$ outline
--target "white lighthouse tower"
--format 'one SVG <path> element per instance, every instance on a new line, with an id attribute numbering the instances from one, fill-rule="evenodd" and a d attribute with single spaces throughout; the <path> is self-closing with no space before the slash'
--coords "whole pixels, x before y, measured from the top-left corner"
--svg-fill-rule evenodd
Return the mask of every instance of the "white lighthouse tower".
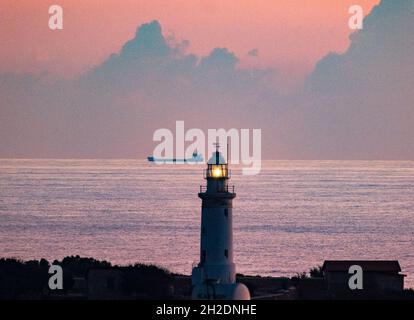
<path id="1" fill-rule="evenodd" d="M 230 187 L 228 184 L 231 174 L 228 165 L 220 153 L 218 144 L 216 144 L 216 150 L 208 162 L 204 177 L 207 181 L 207 186 L 200 186 L 200 192 L 198 195 L 202 200 L 201 225 L 200 262 L 192 269 L 192 299 L 223 299 L 246 300 L 250 300 L 250 294 L 248 288 L 244 285 L 240 283 L 236 283 L 236 272 L 233 257 L 232 202 L 236 195 L 234 191 L 234 186 Z"/>

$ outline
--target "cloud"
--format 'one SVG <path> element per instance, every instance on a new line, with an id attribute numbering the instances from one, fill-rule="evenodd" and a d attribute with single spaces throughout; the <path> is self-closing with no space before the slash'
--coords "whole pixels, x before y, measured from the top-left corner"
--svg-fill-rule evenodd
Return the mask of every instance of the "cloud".
<path id="1" fill-rule="evenodd" d="M 128 58 L 133 58 L 131 59 L 146 57 L 164 57 L 170 55 L 173 50 L 169 47 L 165 39 L 162 34 L 161 30 L 161 26 L 158 21 L 153 21 L 150 23 L 144 24 L 138 28 L 136 33 L 135 38 L 127 42 L 123 47 L 121 52 L 120 57 L 127 59 Z"/>
<path id="2" fill-rule="evenodd" d="M 383 0 L 380 5 L 376 6 L 364 21 L 364 29 L 351 35 L 351 45 L 345 54 L 331 53 L 319 61 L 315 70 L 308 80 L 309 90 L 340 91 L 360 88 L 366 85 L 385 85 L 390 88 L 394 88 L 391 84 L 395 81 L 410 75 L 403 70 L 412 69 L 411 56 L 414 51 L 414 41 L 411 41 L 411 31 L 414 24 L 414 0 Z"/>
<path id="3" fill-rule="evenodd" d="M 199 66 L 200 68 L 208 70 L 208 69 L 213 70 L 222 70 L 222 68 L 230 70 L 234 70 L 238 60 L 236 56 L 225 48 L 215 48 L 210 54 L 210 55 L 201 59 Z"/>
<path id="4" fill-rule="evenodd" d="M 163 127 L 173 127 L 176 120 L 185 120 L 188 126 L 208 128 L 248 125 L 261 122 L 266 116 L 257 113 L 255 117 L 250 116 L 253 109 L 273 109 L 272 98 L 277 94 L 272 92 L 270 97 L 263 89 L 274 71 L 270 69 L 253 69 L 245 70 L 237 68 L 238 58 L 226 48 L 214 48 L 207 56 L 201 57 L 185 53 L 189 43 L 185 41 L 180 42 L 171 36 L 165 38 L 158 20 L 139 26 L 133 39 L 125 43 L 118 53 L 113 54 L 101 64 L 94 67 L 77 79 L 56 84 L 44 83 L 41 78 L 32 80 L 29 86 L 37 89 L 32 92 L 32 97 L 19 105 L 26 110 L 59 110 L 54 118 L 39 114 L 34 118 L 39 119 L 39 130 L 29 126 L 22 127 L 23 119 L 21 114 L 14 114 L 13 120 L 17 125 L 4 130 L 4 142 L 0 149 L 0 155 L 12 156 L 16 136 L 24 133 L 31 150 L 40 150 L 48 156 L 127 157 L 142 156 L 153 150 L 152 133 L 157 129 Z M 21 85 L 26 79 L 25 75 L 15 76 L 17 80 L 11 81 L 3 76 L 9 94 L 18 96 Z M 60 124 L 59 130 L 68 133 L 64 136 L 50 133 L 50 128 L 55 128 L 55 122 Z M 10 101 L 1 108 L 11 111 L 17 106 Z M 62 149 L 56 152 L 56 145 L 66 146 Z"/>
<path id="5" fill-rule="evenodd" d="M 414 0 L 382 0 L 364 20 L 364 29 L 351 35 L 351 43 L 349 49 L 343 54 L 331 53 L 319 61 L 314 71 L 307 79 L 302 106 L 304 140 L 310 155 L 326 158 L 414 159 L 414 110 L 413 105 L 414 65 L 411 60 L 414 55 L 414 41 L 412 41 L 412 30 L 414 30 Z"/>
<path id="6" fill-rule="evenodd" d="M 258 57 L 259 53 L 258 49 L 254 48 L 256 49 L 253 49 L 249 51 L 248 51 L 247 55 L 250 57 Z"/>

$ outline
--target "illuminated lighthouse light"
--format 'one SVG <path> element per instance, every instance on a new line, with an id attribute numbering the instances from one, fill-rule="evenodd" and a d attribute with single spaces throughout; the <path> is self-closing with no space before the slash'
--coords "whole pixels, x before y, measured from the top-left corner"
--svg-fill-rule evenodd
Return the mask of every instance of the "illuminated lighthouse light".
<path id="1" fill-rule="evenodd" d="M 213 168 L 213 177 L 218 178 L 218 177 L 222 177 L 223 172 L 219 166 L 217 166 Z"/>
<path id="2" fill-rule="evenodd" d="M 227 163 L 219 151 L 219 145 L 216 143 L 216 150 L 210 159 L 207 164 L 207 168 L 204 172 L 204 177 L 207 182 L 206 187 L 201 187 L 198 195 L 202 200 L 201 226 L 200 245 L 200 261 L 192 271 L 192 299 L 223 299 L 246 300 L 250 299 L 250 293 L 246 286 L 240 283 L 236 283 L 236 269 L 233 260 L 233 233 L 232 226 L 233 220 L 232 211 L 233 207 L 232 202 L 236 195 L 233 188 L 229 188 L 228 183 L 230 176 L 230 171 Z"/>

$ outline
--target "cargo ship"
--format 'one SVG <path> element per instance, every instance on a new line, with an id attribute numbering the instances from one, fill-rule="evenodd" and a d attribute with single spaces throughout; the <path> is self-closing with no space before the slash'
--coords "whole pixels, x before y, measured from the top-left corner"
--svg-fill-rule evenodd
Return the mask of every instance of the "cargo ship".
<path id="1" fill-rule="evenodd" d="M 156 158 L 153 156 L 148 156 L 147 159 L 149 162 L 162 163 L 172 163 L 170 164 L 179 163 L 202 163 L 204 160 L 202 156 L 202 155 L 197 152 L 194 152 L 191 158 L 185 158 L 181 159 L 177 158 L 168 159 L 162 158 Z"/>

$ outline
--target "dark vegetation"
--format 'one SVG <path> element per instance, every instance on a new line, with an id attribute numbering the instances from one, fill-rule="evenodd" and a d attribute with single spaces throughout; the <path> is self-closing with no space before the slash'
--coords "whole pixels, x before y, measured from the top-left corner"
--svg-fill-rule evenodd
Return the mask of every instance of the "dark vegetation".
<path id="1" fill-rule="evenodd" d="M 86 258 L 78 256 L 69 256 L 60 261 L 56 260 L 50 263 L 46 259 L 25 261 L 12 258 L 0 258 L 0 299 L 53 299 L 61 297 L 67 297 L 73 292 L 76 278 L 81 279 L 87 279 L 89 270 L 94 269 L 122 268 L 122 280 L 121 293 L 127 295 L 138 295 L 157 298 L 163 295 L 171 286 L 174 277 L 167 270 L 151 265 L 137 264 L 125 267 L 113 266 L 108 261 L 101 261 L 91 258 Z M 48 273 L 51 264 L 62 266 L 63 272 L 63 290 L 50 290 L 48 285 L 49 279 L 52 275 Z M 87 287 L 84 293 L 87 294 Z"/>
<path id="2" fill-rule="evenodd" d="M 23 296 L 30 298 L 41 296 L 44 292 L 45 288 L 45 284 L 47 285 L 49 277 L 48 271 L 49 267 L 49 262 L 43 259 L 39 261 L 35 260 L 25 262 L 14 259 L 4 259 L 0 259 L 0 299 L 17 298 Z"/>
<path id="3" fill-rule="evenodd" d="M 309 273 L 305 272 L 301 272 L 292 277 L 292 281 L 299 282 L 299 281 L 311 278 L 321 278 L 323 277 L 322 266 L 316 266 L 318 267 L 314 267 L 309 270 Z"/>
<path id="4" fill-rule="evenodd" d="M 122 283 L 122 290 L 125 295 L 146 296 L 154 298 L 164 298 L 170 293 L 173 281 L 173 276 L 165 269 L 152 265 L 135 264 L 135 265 L 124 268 L 125 271 Z"/>
<path id="5" fill-rule="evenodd" d="M 185 275 L 171 274 L 168 270 L 152 265 L 137 264 L 126 266 L 112 266 L 110 262 L 76 256 L 65 257 L 62 261 L 55 260 L 51 263 L 44 259 L 39 260 L 23 261 L 11 258 L 0 258 L 0 300 L 25 299 L 102 299 L 108 298 L 119 299 L 189 299 L 191 291 L 191 278 Z M 245 284 L 253 296 L 260 297 L 287 292 L 293 287 L 297 289 L 297 297 L 299 300 L 305 291 L 311 299 L 326 298 L 323 288 L 323 274 L 320 266 L 311 269 L 307 272 L 302 272 L 291 278 L 281 278 L 254 276 L 248 276 L 237 273 L 237 280 Z M 48 273 L 51 264 L 61 266 L 63 270 L 63 290 L 50 290 L 48 285 L 49 279 L 52 275 Z M 401 299 L 414 299 L 414 290 L 406 289 L 396 298 Z M 91 295 L 91 288 L 95 295 Z"/>
<path id="6" fill-rule="evenodd" d="M 310 276 L 310 277 L 315 278 L 319 278 L 323 277 L 323 275 L 322 266 L 319 266 L 311 268 L 309 272 Z"/>

